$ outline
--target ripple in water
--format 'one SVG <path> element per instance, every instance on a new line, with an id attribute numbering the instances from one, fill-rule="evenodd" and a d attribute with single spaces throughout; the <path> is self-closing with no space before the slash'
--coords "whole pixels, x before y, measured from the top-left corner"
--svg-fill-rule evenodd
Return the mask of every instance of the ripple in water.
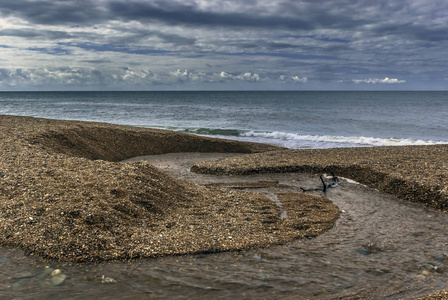
<path id="1" fill-rule="evenodd" d="M 286 245 L 257 250 L 209 255 L 171 257 L 126 263 L 106 263 L 95 265 L 75 265 L 51 263 L 25 256 L 20 251 L 3 249 L 1 254 L 0 293 L 5 297 L 13 296 L 23 299 L 33 299 L 51 296 L 78 299 L 85 297 L 133 298 L 144 297 L 189 299 L 230 298 L 328 297 L 350 295 L 364 295 L 366 291 L 392 299 L 411 298 L 448 288 L 448 215 L 412 203 L 408 203 L 358 184 L 342 180 L 337 188 L 327 191 L 326 196 L 338 205 L 342 213 L 334 228 L 316 238 L 296 241 Z M 47 265 L 61 270 L 68 278 L 59 286 L 46 287 L 43 280 L 36 277 L 17 277 L 17 274 L 40 274 Z M 304 175 L 276 174 L 275 179 L 298 190 L 300 185 L 309 186 L 320 183 L 318 178 Z M 114 280 L 109 283 L 102 283 L 103 275 Z M 251 180 L 259 180 L 263 175 L 251 176 Z M 232 176 L 232 180 L 238 180 L 237 176 Z"/>

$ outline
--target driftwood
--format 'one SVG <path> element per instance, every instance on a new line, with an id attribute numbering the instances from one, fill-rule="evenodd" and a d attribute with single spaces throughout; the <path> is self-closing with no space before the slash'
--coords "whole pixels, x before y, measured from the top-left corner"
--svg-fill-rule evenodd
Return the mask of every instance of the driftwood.
<path id="1" fill-rule="evenodd" d="M 327 184 L 324 180 L 322 174 L 320 177 L 323 187 L 324 188 L 309 189 L 305 189 L 301 187 L 300 187 L 303 192 L 317 191 L 321 191 L 325 192 L 330 188 L 334 188 L 338 186 L 339 181 L 338 177 L 335 176 L 333 172 L 330 171 L 330 172 L 332 176 L 332 182 L 329 184 Z"/>

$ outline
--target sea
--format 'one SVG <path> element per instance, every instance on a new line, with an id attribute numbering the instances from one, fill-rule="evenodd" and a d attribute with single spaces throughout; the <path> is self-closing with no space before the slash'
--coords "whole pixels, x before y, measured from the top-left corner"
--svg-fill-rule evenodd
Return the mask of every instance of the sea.
<path id="1" fill-rule="evenodd" d="M 448 143 L 448 92 L 406 91 L 149 91 L 137 92 L 133 91 L 85 92 L 61 91 L 63 92 L 0 92 L 0 114 L 28 116 L 56 119 L 92 121 L 143 127 L 166 129 L 195 134 L 236 140 L 267 143 L 295 149 L 376 146 L 426 145 Z"/>

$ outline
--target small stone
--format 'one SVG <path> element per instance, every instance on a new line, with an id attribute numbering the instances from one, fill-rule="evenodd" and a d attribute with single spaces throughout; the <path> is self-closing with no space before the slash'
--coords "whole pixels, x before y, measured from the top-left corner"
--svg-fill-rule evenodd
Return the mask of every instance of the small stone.
<path id="1" fill-rule="evenodd" d="M 101 283 L 115 283 L 118 282 L 114 279 L 109 277 L 107 277 L 104 275 L 102 275 L 101 279 Z"/>
<path id="2" fill-rule="evenodd" d="M 51 276 L 53 276 L 57 275 L 61 273 L 61 270 L 57 269 L 51 272 Z"/>
<path id="3" fill-rule="evenodd" d="M 421 265 L 420 267 L 428 271 L 437 271 L 438 267 L 430 263 L 426 263 L 428 264 Z"/>
<path id="4" fill-rule="evenodd" d="M 63 283 L 67 277 L 67 275 L 62 274 L 58 274 L 56 275 L 51 278 L 51 282 L 53 286 L 55 286 L 59 285 Z"/>

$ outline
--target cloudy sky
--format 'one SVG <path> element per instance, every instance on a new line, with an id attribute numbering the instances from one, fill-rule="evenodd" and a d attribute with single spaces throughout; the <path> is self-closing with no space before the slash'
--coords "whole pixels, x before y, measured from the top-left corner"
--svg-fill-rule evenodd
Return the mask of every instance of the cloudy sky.
<path id="1" fill-rule="evenodd" d="M 448 0 L 375 1 L 337 0 L 327 1 L 309 0 L 0 0 L 0 90 L 239 90 L 244 89 L 317 90 L 448 90 Z"/>

